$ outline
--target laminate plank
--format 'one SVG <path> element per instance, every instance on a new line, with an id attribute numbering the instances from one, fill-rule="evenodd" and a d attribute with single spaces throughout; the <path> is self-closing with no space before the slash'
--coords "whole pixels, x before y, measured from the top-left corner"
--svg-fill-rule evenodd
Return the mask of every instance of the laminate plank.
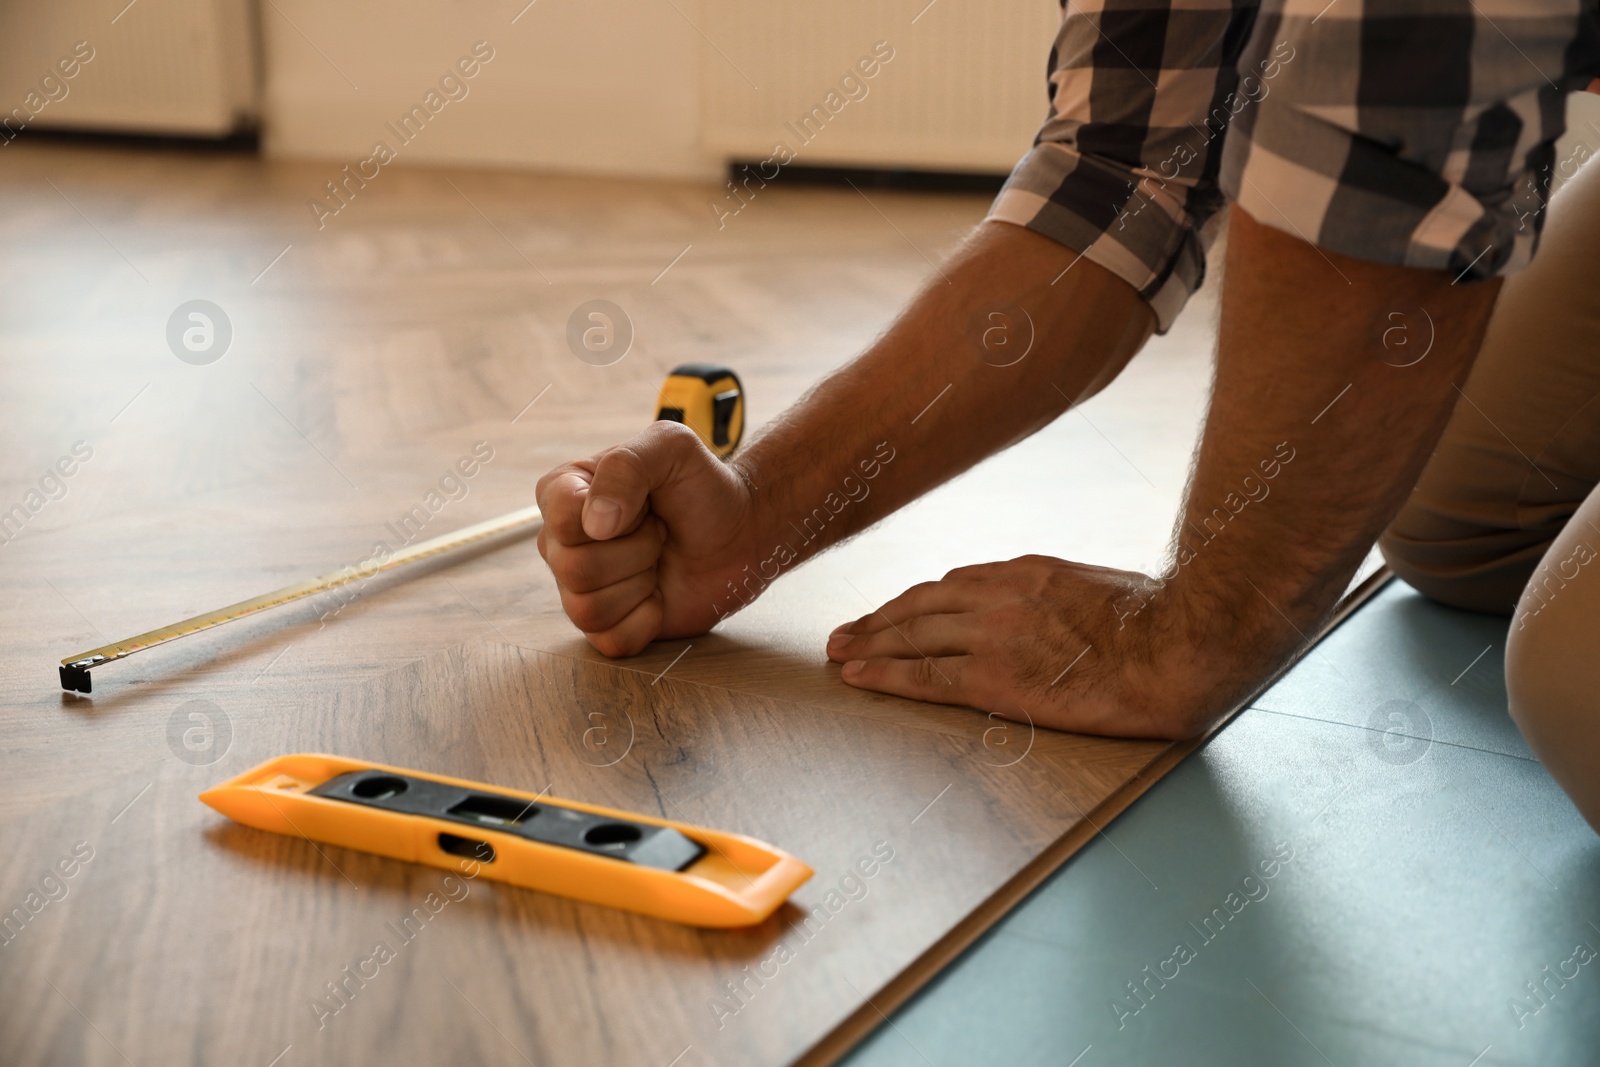
<path id="1" fill-rule="evenodd" d="M 984 198 L 772 187 L 726 231 L 712 226 L 706 188 L 472 172 L 390 171 L 321 231 L 305 212 L 328 167 L 17 140 L 0 161 L 0 337 L 17 356 L 0 364 L 0 509 L 20 499 L 81 439 L 94 454 L 0 551 L 0 734 L 11 788 L 0 792 L 0 843 L 15 860 L 0 876 L 0 908 L 15 908 L 79 839 L 95 854 L 9 943 L 0 982 L 0 1059 L 7 1063 L 236 1062 L 323 1062 L 753 1063 L 826 1062 L 919 983 L 1187 751 L 1179 746 L 1067 735 L 844 687 L 821 647 L 831 627 L 952 566 L 1038 551 L 1131 568 L 1158 564 L 1206 395 L 1209 295 L 1092 404 L 794 574 L 714 634 L 604 662 L 568 624 L 532 540 L 514 540 L 367 583 L 350 603 L 300 604 L 101 668 L 91 698 L 58 693 L 53 665 L 61 656 L 363 559 L 478 441 L 495 454 L 426 524 L 425 537 L 526 505 L 540 473 L 629 436 L 649 417 L 661 378 L 678 361 L 716 359 L 739 369 L 757 427 L 869 339 L 983 212 Z M 321 749 L 694 821 L 761 836 L 813 863 L 819 874 L 771 924 L 748 932 L 705 933 L 485 883 L 450 905 L 322 1027 L 312 1002 L 385 928 L 439 887 L 441 873 L 231 826 L 196 801 L 198 791 L 271 755 Z M 896 850 L 869 885 L 729 1017 L 712 1007 L 881 839 Z M 566 350 L 566 316 L 596 296 L 622 304 L 636 331 L 626 359 L 595 368 Z M 181 364 L 163 339 L 172 309 L 198 296 L 221 304 L 235 328 L 230 351 L 209 367 Z M 227 727 L 197 756 L 180 735 L 196 707 Z M 635 741 L 619 761 L 595 741 L 596 714 Z"/>
<path id="2" fill-rule="evenodd" d="M 291 1043 L 315 1061 L 519 1062 L 450 990 L 490 1018 L 505 1040 L 534 1062 L 666 1062 L 688 1045 L 701 1063 L 788 1062 L 991 893 L 994 873 L 1019 868 L 1073 824 L 1095 789 L 1068 782 L 1049 790 L 1041 763 L 995 768 L 980 743 L 698 685 L 492 643 L 453 648 L 344 690 L 298 716 L 264 716 L 239 722 L 225 762 L 198 768 L 167 761 L 145 779 L 124 775 L 48 805 L 6 826 L 14 861 L 0 879 L 0 900 L 21 899 L 51 863 L 81 839 L 93 853 L 60 902 L 49 905 L 10 943 L 0 994 L 30 1026 L 0 1035 L 0 1058 L 31 1063 L 52 1048 L 73 1062 L 92 1062 L 103 1039 L 137 1062 L 159 1052 L 182 1019 L 229 1020 L 188 1032 L 191 1054 L 201 1062 L 265 1061 Z M 465 881 L 413 946 L 386 927 L 443 885 L 443 872 L 232 825 L 195 801 L 197 788 L 276 753 L 299 750 L 344 752 L 749 833 L 804 856 L 819 872 L 772 921 L 745 931 L 703 931 L 482 881 Z M 398 958 L 339 1002 L 324 989 L 382 939 Z M 760 968 L 777 979 L 750 983 L 742 1002 L 726 989 L 785 943 L 796 958 Z M 592 738 L 597 722 L 610 732 L 617 757 Z M 874 876 L 850 873 L 864 857 Z"/>

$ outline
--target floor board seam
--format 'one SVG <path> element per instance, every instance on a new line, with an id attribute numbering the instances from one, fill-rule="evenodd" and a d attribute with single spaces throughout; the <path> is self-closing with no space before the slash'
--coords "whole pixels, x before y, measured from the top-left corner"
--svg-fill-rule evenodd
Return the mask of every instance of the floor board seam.
<path id="1" fill-rule="evenodd" d="M 1351 587 L 1303 648 L 1201 735 L 1187 740 L 1172 742 L 1061 834 L 903 970 L 893 976 L 873 994 L 888 1001 L 887 1011 L 869 1001 L 872 1010 L 886 1017 L 903 1006 L 1076 855 L 1117 816 L 1131 806 L 1178 765 L 1217 736 L 1362 607 L 1371 601 L 1394 577 L 1387 567 L 1381 567 Z M 795 1060 L 796 1067 L 832 1067 L 878 1026 L 866 1018 L 868 1005 L 862 1005 L 848 1015 Z M 1111 816 L 1096 824 L 1092 816 L 1109 812 Z"/>
<path id="2" fill-rule="evenodd" d="M 961 739 L 963 735 L 931 727 L 889 720 L 873 716 L 858 716 L 855 712 L 836 709 L 787 696 L 773 695 L 754 690 L 742 690 L 692 678 L 674 677 L 665 680 L 712 690 L 721 693 L 770 700 L 802 709 L 836 715 L 844 715 L 866 718 L 890 727 L 910 729 L 953 739 Z M 514 647 L 579 663 L 601 665 L 635 673 L 647 678 L 656 677 L 650 671 L 611 661 L 597 661 L 569 653 L 553 651 L 533 646 L 518 644 Z M 984 715 L 980 710 L 967 708 L 970 714 L 978 716 Z M 1063 731 L 1051 731 L 1069 736 L 1082 736 Z M 1152 755 L 1152 760 L 1159 757 L 1165 748 Z"/>
<path id="3" fill-rule="evenodd" d="M 1260 712 L 1277 716 L 1358 730 L 1369 733 L 1384 733 L 1393 732 L 1407 738 L 1467 751 L 1473 751 L 1535 764 L 1540 763 L 1535 757 L 1523 756 L 1480 747 L 1442 740 L 1437 737 L 1423 737 L 1398 731 L 1378 731 L 1363 725 L 1304 715 L 1253 705 L 1243 710 Z"/>

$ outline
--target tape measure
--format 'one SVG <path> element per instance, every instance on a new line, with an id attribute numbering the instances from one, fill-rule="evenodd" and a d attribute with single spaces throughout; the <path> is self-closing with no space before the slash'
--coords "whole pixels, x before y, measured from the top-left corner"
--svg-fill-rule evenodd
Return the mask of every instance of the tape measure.
<path id="1" fill-rule="evenodd" d="M 92 691 L 90 669 L 179 638 L 311 596 L 468 545 L 505 535 L 536 532 L 544 522 L 537 506 L 523 508 L 408 547 L 382 558 L 375 557 L 351 566 L 62 659 L 58 669 L 62 690 L 87 694 Z M 724 459 L 731 454 L 741 441 L 744 423 L 743 392 L 738 377 L 731 369 L 709 364 L 684 364 L 674 369 L 660 389 L 656 417 L 690 425 L 711 450 Z"/>
<path id="2" fill-rule="evenodd" d="M 662 386 L 657 403 L 657 420 L 675 421 L 689 426 L 720 457 L 725 458 L 732 453 L 741 441 L 744 427 L 743 387 L 732 369 L 712 364 L 690 363 L 676 367 Z"/>
<path id="3" fill-rule="evenodd" d="M 458 779 L 322 754 L 293 754 L 272 759 L 199 795 L 202 801 L 233 820 L 255 828 L 463 873 L 695 926 L 738 927 L 763 922 L 814 872 L 807 864 L 769 844 L 741 835 Z"/>

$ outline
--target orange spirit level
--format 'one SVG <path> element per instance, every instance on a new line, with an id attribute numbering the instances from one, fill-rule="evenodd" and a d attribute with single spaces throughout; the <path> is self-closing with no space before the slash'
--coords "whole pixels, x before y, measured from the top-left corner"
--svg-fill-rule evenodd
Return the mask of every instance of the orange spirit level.
<path id="1" fill-rule="evenodd" d="M 458 870 L 464 858 L 479 863 L 478 875 L 489 879 L 696 926 L 739 927 L 763 921 L 813 874 L 811 867 L 772 846 L 745 836 L 473 782 L 321 754 L 279 756 L 201 794 L 201 801 L 246 826 L 442 868 Z"/>

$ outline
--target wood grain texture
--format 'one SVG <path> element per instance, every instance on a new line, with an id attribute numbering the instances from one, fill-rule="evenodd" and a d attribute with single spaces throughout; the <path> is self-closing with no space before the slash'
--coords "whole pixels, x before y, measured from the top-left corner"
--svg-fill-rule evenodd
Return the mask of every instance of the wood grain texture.
<path id="1" fill-rule="evenodd" d="M 1200 748 L 1287 672 L 1293 664 L 1286 664 L 1248 699 L 1196 738 L 1166 746 L 1156 758 L 1120 785 L 986 899 L 872 997 L 810 1049 L 800 1062 L 809 1067 L 823 1067 L 836 1061 L 984 933 L 1106 827 L 1116 817 L 1183 759 Z M 1311 635 L 1313 645 L 1381 590 L 1394 575 L 1370 558 L 1319 633 Z"/>
<path id="2" fill-rule="evenodd" d="M 1093 403 L 780 582 L 716 633 L 605 662 L 570 628 L 531 540 L 513 540 L 364 584 L 349 604 L 301 605 L 186 639 L 97 671 L 92 698 L 60 694 L 52 666 L 61 656 L 363 559 L 478 441 L 494 456 L 423 528 L 425 537 L 525 505 L 546 468 L 625 438 L 647 418 L 665 370 L 691 358 L 736 366 L 758 426 L 869 339 L 986 208 L 983 198 L 787 189 L 776 183 L 728 228 L 716 229 L 704 187 L 388 169 L 322 231 L 304 206 L 334 169 L 236 157 L 78 147 L 17 139 L 0 160 L 0 338 L 0 510 L 26 499 L 48 467 L 82 440 L 94 453 L 0 550 L 0 726 L 8 786 L 0 792 L 0 919 L 21 907 L 0 954 L 0 1063 L 318 1063 L 763 1064 L 829 1060 L 999 914 L 1184 752 L 1168 745 L 1067 735 L 847 688 L 822 653 L 826 632 L 909 586 L 960 565 L 1037 551 L 1128 568 L 1158 564 L 1206 395 L 1209 295 Z M 802 857 L 819 872 L 779 917 L 754 931 L 709 934 L 482 882 L 446 905 L 324 1024 L 312 1002 L 442 883 L 439 872 L 232 826 L 198 803 L 197 792 L 274 754 L 319 749 L 702 823 L 758 836 Z M 634 322 L 635 347 L 619 364 L 594 368 L 566 349 L 566 317 L 594 297 L 616 301 Z M 233 320 L 233 347 L 213 366 L 181 364 L 163 337 L 172 309 L 194 297 L 215 300 Z M 895 855 L 808 940 L 796 927 L 880 841 Z M 800 938 L 792 960 L 717 1011 L 727 985 Z M 183 743 L 197 710 L 217 728 L 196 752 Z M 94 856 L 65 879 L 51 873 L 81 840 Z M 909 370 L 903 387 L 933 399 L 942 386 Z"/>
<path id="3" fill-rule="evenodd" d="M 701 1063 L 789 1062 L 861 1001 L 908 962 L 908 951 L 936 939 L 990 894 L 992 871 L 1017 868 L 1071 826 L 1093 789 L 1050 789 L 1042 763 L 995 768 L 981 743 L 674 680 L 491 643 L 450 649 L 345 691 L 304 716 L 260 724 L 232 746 L 245 765 L 286 750 L 360 752 L 380 762 L 425 763 L 493 782 L 693 822 L 738 828 L 804 855 L 818 873 L 772 921 L 744 931 L 706 932 L 483 881 L 467 883 L 409 943 L 389 929 L 433 891 L 450 900 L 442 872 L 235 826 L 192 801 L 214 768 L 158 771 L 149 794 L 111 821 L 145 784 L 133 779 L 56 804 L 13 827 L 13 845 L 38 862 L 11 866 L 3 891 L 18 898 L 50 854 L 83 839 L 95 850 L 53 915 L 47 908 L 14 939 L 0 987 L 21 1027 L 7 1033 L 8 1062 L 37 1062 L 86 1015 L 130 1059 L 167 1046 L 161 1019 L 238 1019 L 188 1033 L 199 1062 L 266 1062 L 288 1043 L 324 1062 L 517 1062 L 508 1045 L 536 1063 L 666 1063 L 690 1044 Z M 338 1002 L 325 989 L 381 942 L 397 956 Z M 795 956 L 735 999 L 724 986 L 771 957 L 782 942 Z M 96 1060 L 97 1036 L 89 1032 L 71 1059 Z M 145 982 L 107 982 L 106 974 L 145 974 Z"/>

